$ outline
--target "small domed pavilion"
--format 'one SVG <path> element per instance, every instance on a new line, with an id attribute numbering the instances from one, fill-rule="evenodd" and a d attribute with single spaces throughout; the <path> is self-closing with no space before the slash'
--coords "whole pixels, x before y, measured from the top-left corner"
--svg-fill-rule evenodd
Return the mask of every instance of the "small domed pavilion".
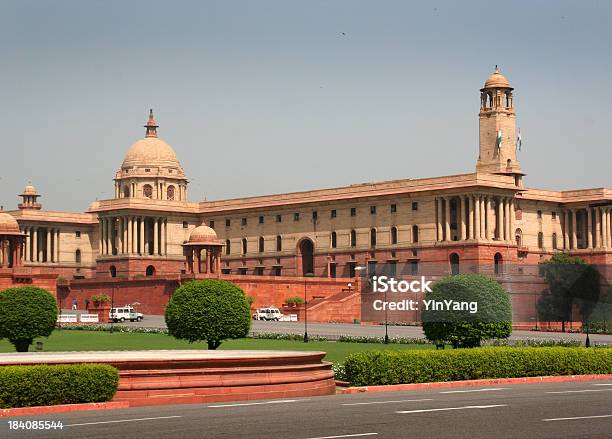
<path id="1" fill-rule="evenodd" d="M 211 228 L 205 225 L 201 225 L 192 230 L 188 240 L 183 244 L 184 254 L 187 259 L 187 264 L 189 273 L 194 274 L 202 274 L 220 276 L 221 254 L 223 243 L 219 240 L 215 231 Z"/>

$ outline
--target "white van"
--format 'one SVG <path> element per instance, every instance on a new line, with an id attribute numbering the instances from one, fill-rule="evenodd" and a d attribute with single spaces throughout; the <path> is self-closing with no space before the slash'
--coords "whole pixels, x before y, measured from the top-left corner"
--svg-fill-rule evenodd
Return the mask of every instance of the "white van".
<path id="1" fill-rule="evenodd" d="M 111 308 L 109 315 L 109 320 L 116 322 L 123 322 L 127 320 L 133 321 L 140 321 L 144 318 L 142 313 L 137 313 L 131 305 L 127 305 L 120 308 Z"/>
<path id="2" fill-rule="evenodd" d="M 257 310 L 253 315 L 253 320 L 280 321 L 284 317 L 278 308 L 274 307 L 265 307 Z"/>

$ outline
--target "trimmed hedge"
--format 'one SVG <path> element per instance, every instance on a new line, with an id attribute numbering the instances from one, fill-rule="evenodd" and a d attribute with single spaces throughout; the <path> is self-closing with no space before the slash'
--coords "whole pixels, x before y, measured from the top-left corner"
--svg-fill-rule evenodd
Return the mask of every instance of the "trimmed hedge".
<path id="1" fill-rule="evenodd" d="M 450 381 L 495 378 L 505 378 L 558 375 L 612 374 L 612 349 L 602 348 L 561 348 L 557 347 L 527 348 L 493 347 L 487 348 L 430 351 L 426 350 L 402 351 L 369 351 L 349 355 L 344 363 L 346 380 L 357 386 Z"/>
<path id="2" fill-rule="evenodd" d="M 0 367 L 0 408 L 10 408 L 98 402 L 111 401 L 117 390 L 119 378 L 118 370 L 112 366 L 99 364 L 76 364 L 74 365 L 43 365 L 21 366 L 6 366 Z"/>

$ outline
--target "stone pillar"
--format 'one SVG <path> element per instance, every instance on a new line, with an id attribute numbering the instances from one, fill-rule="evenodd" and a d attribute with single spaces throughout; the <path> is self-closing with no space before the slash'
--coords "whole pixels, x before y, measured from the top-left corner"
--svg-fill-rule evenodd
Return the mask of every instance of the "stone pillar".
<path id="1" fill-rule="evenodd" d="M 159 253 L 159 241 L 158 243 L 159 237 L 159 229 L 158 231 L 159 225 L 159 220 L 160 219 L 156 218 L 153 221 L 153 254 L 157 256 Z"/>
<path id="2" fill-rule="evenodd" d="M 210 249 L 207 248 L 206 253 L 206 266 L 205 273 L 208 274 L 210 273 L 211 261 L 211 253 Z"/>
<path id="3" fill-rule="evenodd" d="M 160 254 L 164 256 L 167 254 L 166 249 L 166 240 L 167 236 L 166 233 L 167 223 L 165 218 L 162 218 L 161 223 L 161 247 Z"/>
<path id="4" fill-rule="evenodd" d="M 604 208 L 602 210 L 602 224 L 603 234 L 602 238 L 603 248 L 610 248 L 610 213 L 608 209 Z"/>
<path id="5" fill-rule="evenodd" d="M 52 258 L 51 259 L 52 254 L 51 249 L 51 238 L 52 232 L 51 234 L 52 229 L 47 228 L 45 233 L 46 237 L 46 254 L 44 257 L 43 255 L 43 260 L 45 260 L 45 256 L 46 256 L 46 262 L 51 262 Z"/>
<path id="6" fill-rule="evenodd" d="M 460 240 L 465 240 L 466 238 L 466 233 L 465 210 L 465 204 L 464 206 L 465 200 L 463 195 L 459 197 L 458 215 L 459 237 Z"/>
<path id="7" fill-rule="evenodd" d="M 592 247 L 593 249 L 593 240 L 592 219 L 592 215 L 591 208 L 587 206 L 586 211 L 587 215 L 586 216 L 587 222 L 586 226 L 587 240 L 587 248 L 591 249 Z"/>
<path id="8" fill-rule="evenodd" d="M 563 211 L 563 229 L 564 243 L 564 247 L 565 251 L 570 249 L 569 228 L 569 216 L 568 212 L 565 208 Z"/>
<path id="9" fill-rule="evenodd" d="M 55 250 L 56 252 L 55 262 L 59 263 L 60 261 L 60 248 L 61 250 L 60 241 L 61 231 L 58 227 L 58 229 L 56 229 Z"/>
<path id="10" fill-rule="evenodd" d="M 514 224 L 515 214 L 514 199 L 510 197 L 509 202 L 509 218 L 508 222 L 509 224 L 508 241 L 513 241 L 514 231 Z"/>
<path id="11" fill-rule="evenodd" d="M 442 212 L 442 202 L 443 198 L 438 196 L 436 204 L 436 208 L 437 224 L 436 223 L 437 231 L 437 240 L 439 241 L 443 241 L 443 237 L 442 220 L 443 217 Z"/>
<path id="12" fill-rule="evenodd" d="M 480 225 L 481 227 L 481 214 L 480 210 L 481 204 L 479 195 L 475 195 L 474 198 L 474 203 L 475 207 L 474 214 L 474 239 L 480 239 L 481 230 Z"/>
<path id="13" fill-rule="evenodd" d="M 145 228 L 145 221 L 144 217 L 139 218 L 140 224 L 139 245 L 139 254 L 144 256 L 145 252 L 145 242 L 144 238 Z"/>
<path id="14" fill-rule="evenodd" d="M 5 266 L 6 260 L 5 241 L 4 239 L 0 239 L 0 268 L 4 268 Z"/>
<path id="15" fill-rule="evenodd" d="M 496 225 L 496 238 L 501 241 L 503 238 L 503 198 L 499 197 L 497 206 Z"/>
<path id="16" fill-rule="evenodd" d="M 572 249 L 576 249 L 578 247 L 577 238 L 577 218 L 576 209 L 571 209 L 571 216 L 572 220 L 571 229 L 571 240 L 570 244 Z"/>
<path id="17" fill-rule="evenodd" d="M 445 206 L 444 225 L 445 241 L 451 241 L 452 239 L 451 235 L 450 220 L 451 210 L 450 205 L 451 199 L 450 197 L 446 197 L 444 198 Z"/>
<path id="18" fill-rule="evenodd" d="M 491 211 L 491 198 L 490 196 L 486 198 L 485 207 L 485 217 L 486 225 L 485 236 L 486 240 L 491 240 L 492 236 L 492 232 Z"/>
<path id="19" fill-rule="evenodd" d="M 473 239 L 474 233 L 474 222 L 473 218 L 474 214 L 474 205 L 472 195 L 468 196 L 466 200 L 468 204 L 468 218 L 469 232 L 468 239 Z"/>
<path id="20" fill-rule="evenodd" d="M 24 231 L 25 235 L 25 260 L 28 261 L 30 260 L 30 249 L 31 237 L 30 232 L 31 234 L 31 229 L 30 227 L 26 227 Z"/>

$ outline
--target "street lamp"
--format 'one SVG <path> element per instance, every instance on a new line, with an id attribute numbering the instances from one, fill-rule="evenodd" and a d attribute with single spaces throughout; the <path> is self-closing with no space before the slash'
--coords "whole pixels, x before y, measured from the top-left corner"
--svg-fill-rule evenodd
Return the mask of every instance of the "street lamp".
<path id="1" fill-rule="evenodd" d="M 303 339 L 304 343 L 308 343 L 307 322 L 307 288 L 306 277 L 314 277 L 314 273 L 305 273 L 304 276 L 304 337 Z"/>

